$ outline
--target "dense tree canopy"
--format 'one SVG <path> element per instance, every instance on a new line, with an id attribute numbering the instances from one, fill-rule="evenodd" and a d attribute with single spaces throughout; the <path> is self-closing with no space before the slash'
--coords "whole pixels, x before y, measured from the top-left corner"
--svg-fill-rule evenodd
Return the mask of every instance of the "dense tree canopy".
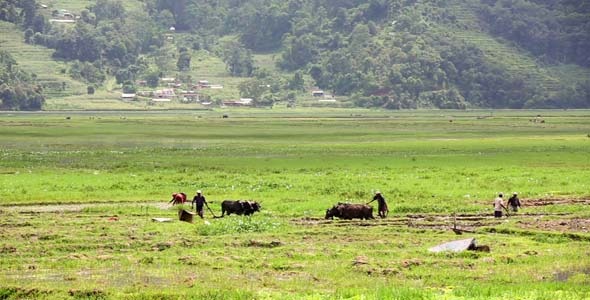
<path id="1" fill-rule="evenodd" d="M 208 50 L 223 59 L 231 76 L 258 77 L 241 86 L 244 92 L 252 90 L 251 84 L 262 79 L 252 56 L 257 52 L 277 54 L 279 69 L 297 76 L 280 85 L 284 91 L 263 91 L 258 100 L 270 102 L 282 98 L 287 92 L 302 91 L 303 76 L 307 75 L 314 80 L 308 83 L 337 95 L 350 96 L 357 106 L 395 108 L 436 107 L 447 108 L 485 107 L 502 108 L 541 107 L 589 107 L 588 92 L 590 84 L 586 82 L 562 83 L 553 91 L 549 91 L 540 83 L 489 60 L 477 44 L 470 44 L 450 33 L 473 30 L 504 38 L 543 64 L 569 63 L 590 68 L 590 8 L 585 1 L 557 0 L 469 0 L 453 5 L 444 0 L 187 0 L 144 0 L 146 10 L 128 13 L 120 0 L 97 0 L 84 9 L 74 26 L 51 25 L 38 10 L 35 0 L 5 0 L 0 3 L 0 19 L 19 24 L 23 27 L 25 41 L 55 49 L 54 57 L 71 61 L 70 75 L 91 84 L 100 84 L 110 75 L 127 88 L 135 79 L 144 78 L 153 86 L 164 72 L 181 72 L 190 70 L 193 51 Z M 473 28 L 457 25 L 457 5 L 471 8 L 477 26 Z M 186 37 L 170 43 L 166 36 L 172 27 Z"/>
<path id="2" fill-rule="evenodd" d="M 0 110 L 40 110 L 45 100 L 40 86 L 36 85 L 33 78 L 36 76 L 27 73 L 20 70 L 16 62 L 12 56 L 5 51 L 0 50 Z"/>

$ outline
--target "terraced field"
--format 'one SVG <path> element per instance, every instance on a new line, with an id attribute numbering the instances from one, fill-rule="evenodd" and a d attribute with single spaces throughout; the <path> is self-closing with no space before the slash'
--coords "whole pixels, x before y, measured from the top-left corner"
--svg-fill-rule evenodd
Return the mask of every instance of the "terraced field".
<path id="1" fill-rule="evenodd" d="M 47 0 L 42 2 L 47 5 L 49 10 L 58 9 L 65 9 L 74 13 L 77 14 L 81 11 L 94 3 L 94 1 L 84 0 Z M 126 0 L 121 2 L 127 11 L 141 10 L 143 6 L 142 1 L 134 0 Z"/>
<path id="2" fill-rule="evenodd" d="M 20 68 L 28 72 L 36 74 L 39 82 L 43 87 L 48 98 L 57 98 L 75 95 L 82 95 L 86 93 L 86 85 L 81 82 L 72 79 L 67 73 L 68 65 L 65 63 L 57 61 L 52 58 L 53 50 L 40 46 L 32 45 L 24 43 L 24 37 L 14 24 L 0 21 L 0 48 L 10 53 L 18 63 Z"/>
<path id="3" fill-rule="evenodd" d="M 519 51 L 513 46 L 509 46 L 508 42 L 500 39 L 494 38 L 489 35 L 473 31 L 460 31 L 453 34 L 458 38 L 463 40 L 476 46 L 483 51 L 490 62 L 504 67 L 510 74 L 517 75 L 530 81 L 537 83 L 546 90 L 553 93 L 558 91 L 561 83 L 560 77 L 546 68 L 537 63 L 533 57 L 526 55 L 524 51 Z"/>
<path id="4" fill-rule="evenodd" d="M 443 31 L 452 33 L 453 36 L 472 44 L 482 50 L 489 61 L 504 68 L 510 73 L 521 77 L 531 81 L 537 83 L 549 93 L 554 93 L 559 92 L 560 85 L 587 80 L 590 76 L 590 70 L 577 66 L 569 65 L 549 67 L 535 60 L 533 56 L 527 55 L 527 51 L 519 48 L 508 41 L 500 38 L 496 38 L 481 31 L 475 31 L 475 29 L 480 28 L 478 18 L 470 1 L 449 1 L 446 5 L 450 8 L 457 21 L 456 26 L 448 28 Z"/>

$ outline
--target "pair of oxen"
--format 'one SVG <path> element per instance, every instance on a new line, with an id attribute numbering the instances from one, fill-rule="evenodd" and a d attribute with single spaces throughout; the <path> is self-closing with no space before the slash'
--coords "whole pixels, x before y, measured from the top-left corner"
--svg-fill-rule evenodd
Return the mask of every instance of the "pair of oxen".
<path id="1" fill-rule="evenodd" d="M 221 204 L 222 215 L 220 216 L 223 217 L 227 212 L 227 215 L 235 214 L 240 215 L 244 215 L 248 216 L 260 211 L 261 207 L 259 203 L 255 201 L 239 200 L 224 200 Z M 183 204 L 187 201 L 187 197 L 185 193 L 173 193 L 170 202 L 174 205 Z"/>

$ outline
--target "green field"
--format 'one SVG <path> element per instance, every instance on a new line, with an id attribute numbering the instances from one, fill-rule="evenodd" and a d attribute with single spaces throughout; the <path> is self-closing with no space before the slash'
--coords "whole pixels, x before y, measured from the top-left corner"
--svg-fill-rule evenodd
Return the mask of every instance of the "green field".
<path id="1" fill-rule="evenodd" d="M 160 112 L 90 112 L 0 113 L 0 299 L 33 298 L 85 298 L 158 299 L 166 298 L 241 299 L 584 299 L 590 297 L 590 232 L 590 111 L 390 111 L 368 110 L 275 110 L 164 111 Z M 220 213 L 219 203 L 225 199 L 250 199 L 262 202 L 262 212 L 251 217 L 230 216 L 218 220 L 207 213 L 205 222 L 198 220 L 192 224 L 177 221 L 177 208 L 166 204 L 173 192 L 184 191 L 192 197 L 196 189 L 202 189 L 216 215 Z M 375 190 L 381 190 L 391 209 L 387 219 L 363 221 L 324 220 L 325 210 L 339 201 L 362 203 L 370 200 Z M 519 214 L 498 220 L 491 217 L 493 197 L 499 192 L 518 191 L 525 205 Z M 479 244 L 489 245 L 491 252 L 466 252 L 455 254 L 432 254 L 427 249 L 439 243 L 474 236 Z M 454 222 L 467 232 L 458 237 L 450 229 Z M 152 217 L 173 217 L 172 223 L 151 222 Z"/>

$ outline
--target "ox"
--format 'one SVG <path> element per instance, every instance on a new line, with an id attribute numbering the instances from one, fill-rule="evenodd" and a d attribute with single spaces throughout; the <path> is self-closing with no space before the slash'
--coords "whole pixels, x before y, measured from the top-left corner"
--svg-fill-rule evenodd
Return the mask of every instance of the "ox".
<path id="1" fill-rule="evenodd" d="M 361 219 L 374 219 L 373 214 L 373 207 L 365 204 L 355 204 L 339 203 L 331 208 L 326 210 L 325 219 L 333 219 L 333 217 L 337 217 L 343 219 L 348 219 L 348 220 L 356 218 Z"/>
<path id="2" fill-rule="evenodd" d="M 221 204 L 222 214 L 221 216 L 223 217 L 227 211 L 227 216 L 233 213 L 239 215 L 244 215 L 248 216 L 253 214 L 255 212 L 259 212 L 261 207 L 259 203 L 253 201 L 233 200 L 224 200 Z"/>

